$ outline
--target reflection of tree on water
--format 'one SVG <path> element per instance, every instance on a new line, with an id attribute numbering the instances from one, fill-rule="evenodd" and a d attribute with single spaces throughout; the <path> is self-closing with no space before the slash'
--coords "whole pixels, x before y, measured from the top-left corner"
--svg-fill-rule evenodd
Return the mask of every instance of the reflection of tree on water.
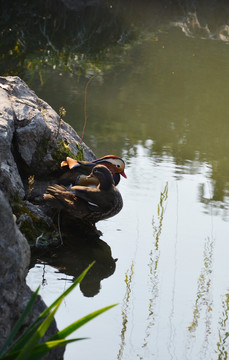
<path id="1" fill-rule="evenodd" d="M 221 215 L 224 221 L 228 221 L 229 211 L 229 200 L 228 191 L 225 189 L 228 187 L 228 183 L 224 182 L 223 184 L 222 178 L 219 177 L 217 182 L 214 178 L 211 184 L 200 183 L 199 185 L 198 192 L 198 198 L 200 202 L 204 205 L 205 212 L 211 215 Z M 207 196 L 208 192 L 209 194 L 208 187 L 211 186 L 211 191 L 213 195 L 211 196 Z"/>
<path id="2" fill-rule="evenodd" d="M 171 149 L 165 145 L 164 148 L 159 146 L 153 141 L 147 140 L 143 142 L 141 141 L 130 149 L 125 150 L 125 157 L 129 160 L 138 156 L 138 149 L 140 145 L 143 148 L 147 157 L 157 164 L 164 162 L 170 163 L 174 163 L 175 166 L 174 177 L 178 180 L 182 179 L 184 175 L 195 175 L 199 173 L 204 173 L 204 182 L 200 182 L 198 185 L 198 200 L 204 207 L 204 211 L 210 214 L 216 215 L 220 215 L 224 220 L 228 220 L 229 214 L 229 174 L 228 159 L 220 153 L 215 155 L 219 157 L 218 161 L 211 158 L 213 154 L 210 154 L 209 162 L 204 161 L 200 153 L 192 158 L 191 161 L 185 158 L 185 151 L 186 153 L 185 145 L 181 146 L 180 150 L 176 149 L 176 145 L 173 143 L 173 154 Z M 229 149 L 224 149 L 222 150 L 228 153 Z M 174 141 L 172 137 L 170 141 Z"/>
<path id="3" fill-rule="evenodd" d="M 70 238 L 64 239 L 64 246 L 50 250 L 33 250 L 32 259 L 32 267 L 37 261 L 39 257 L 39 261 L 47 263 L 47 264 L 56 268 L 67 275 L 73 276 L 73 280 L 79 276 L 84 271 L 87 266 L 95 260 L 96 262 L 94 266 L 90 270 L 87 275 L 81 283 L 80 288 L 84 296 L 91 297 L 99 293 L 102 280 L 110 276 L 114 273 L 116 265 L 111 253 L 111 249 L 107 243 L 98 238 L 89 240 L 83 239 L 82 240 L 68 237 Z M 45 279 L 45 272 L 44 277 Z"/>

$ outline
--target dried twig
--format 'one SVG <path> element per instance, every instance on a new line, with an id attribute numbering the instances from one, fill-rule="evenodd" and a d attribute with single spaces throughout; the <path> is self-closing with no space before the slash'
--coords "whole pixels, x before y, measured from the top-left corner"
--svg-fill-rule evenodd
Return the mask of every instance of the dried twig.
<path id="1" fill-rule="evenodd" d="M 28 178 L 28 187 L 29 185 L 28 190 L 28 192 L 27 197 L 28 197 L 30 196 L 32 191 L 34 190 L 33 186 L 35 179 L 34 180 L 34 175 L 30 176 Z"/>
<path id="2" fill-rule="evenodd" d="M 56 136 L 56 139 L 59 135 L 59 133 L 61 125 L 63 118 L 66 114 L 66 112 L 65 108 L 61 106 L 59 109 L 59 121 L 58 128 Z"/>

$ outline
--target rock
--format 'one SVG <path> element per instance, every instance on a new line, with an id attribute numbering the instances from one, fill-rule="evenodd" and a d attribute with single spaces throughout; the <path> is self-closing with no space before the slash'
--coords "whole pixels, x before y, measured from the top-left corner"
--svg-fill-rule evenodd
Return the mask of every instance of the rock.
<path id="1" fill-rule="evenodd" d="M 67 155 L 71 153 L 76 156 L 79 151 L 80 138 L 71 126 L 61 120 L 55 111 L 45 102 L 37 97 L 33 91 L 29 89 L 27 85 L 18 77 L 0 77 L 0 95 L 1 103 L 4 103 L 4 113 L 1 119 L 0 126 L 6 126 L 6 139 L 11 142 L 14 135 L 14 151 L 21 161 L 20 165 L 27 174 L 46 176 L 59 169 L 60 165 L 59 161 L 62 156 Z M 95 158 L 93 152 L 82 142 L 82 146 L 85 159 L 91 160 Z"/>
<path id="2" fill-rule="evenodd" d="M 20 197 L 24 197 L 25 195 L 23 184 L 19 174 L 17 166 L 11 151 L 12 144 L 13 140 L 14 128 L 14 115 L 9 98 L 7 91 L 1 88 L 0 89 L 0 187 L 4 192 L 8 198 L 13 196 L 17 193 Z"/>
<path id="3" fill-rule="evenodd" d="M 18 229 L 15 223 L 12 211 L 6 199 L 0 190 L 0 264 L 0 343 L 0 347 L 2 346 L 7 338 L 16 322 L 25 308 L 32 294 L 32 292 L 26 284 L 25 281 L 30 261 L 30 249 L 28 243 L 25 238 Z M 46 306 L 39 296 L 32 313 L 26 320 L 25 326 L 28 326 L 46 307 Z M 51 352 L 46 358 L 50 360 L 53 359 L 62 359 L 64 349 L 58 349 L 58 351 Z M 46 337 L 47 338 L 56 332 L 57 330 L 55 322 L 53 322 Z"/>

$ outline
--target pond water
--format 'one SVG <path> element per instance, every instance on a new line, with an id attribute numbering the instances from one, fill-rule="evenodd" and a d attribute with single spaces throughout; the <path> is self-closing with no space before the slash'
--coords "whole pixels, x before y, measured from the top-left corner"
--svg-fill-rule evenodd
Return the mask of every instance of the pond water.
<path id="1" fill-rule="evenodd" d="M 90 83 L 87 96 L 87 111 L 88 119 L 84 140 L 98 156 L 113 153 L 125 159 L 127 179 L 122 179 L 119 188 L 124 200 L 124 208 L 116 217 L 99 223 L 98 227 L 103 233 L 101 240 L 94 243 L 82 242 L 74 244 L 74 235 L 69 244 L 51 257 L 35 258 L 33 267 L 29 271 L 27 282 L 33 290 L 42 283 L 40 294 L 48 305 L 70 285 L 72 281 L 89 262 L 96 258 L 96 266 L 84 283 L 66 298 L 56 316 L 58 327 L 62 329 L 73 321 L 101 307 L 118 303 L 115 307 L 81 328 L 73 337 L 91 337 L 86 340 L 69 345 L 65 353 L 65 360 L 87 360 L 91 358 L 103 360 L 168 359 L 226 359 L 229 347 L 229 260 L 229 234 L 228 223 L 229 191 L 229 110 L 227 99 L 229 92 L 229 47 L 227 41 L 189 37 L 177 26 L 167 31 L 161 31 L 149 39 L 126 49 L 125 53 L 113 63 L 106 60 L 103 72 L 99 73 Z M 81 135 L 84 121 L 84 91 L 88 78 L 72 76 L 53 70 L 46 74 L 46 84 L 42 86 L 39 78 L 27 79 L 33 90 L 57 110 L 63 105 L 67 111 L 66 119 Z"/>

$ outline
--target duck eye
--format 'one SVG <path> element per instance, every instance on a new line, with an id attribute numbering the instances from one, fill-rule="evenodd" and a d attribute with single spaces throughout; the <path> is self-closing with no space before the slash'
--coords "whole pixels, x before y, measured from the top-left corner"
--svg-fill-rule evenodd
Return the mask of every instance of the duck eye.
<path id="1" fill-rule="evenodd" d="M 120 165 L 119 164 L 115 165 L 119 168 L 120 168 Z"/>

